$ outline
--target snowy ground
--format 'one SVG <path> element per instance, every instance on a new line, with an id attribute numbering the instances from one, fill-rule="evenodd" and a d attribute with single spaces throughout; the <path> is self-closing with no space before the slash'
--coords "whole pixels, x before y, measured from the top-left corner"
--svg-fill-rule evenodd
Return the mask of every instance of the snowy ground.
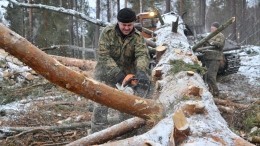
<path id="1" fill-rule="evenodd" d="M 260 50 L 260 46 L 243 46 L 242 49 L 239 54 L 240 54 L 241 60 L 241 66 L 238 72 L 238 73 L 218 78 L 218 85 L 221 91 L 221 93 L 223 93 L 221 98 L 227 98 L 233 100 L 233 101 L 248 102 L 253 99 L 260 99 Z"/>
<path id="2" fill-rule="evenodd" d="M 240 53 L 242 62 L 238 74 L 240 74 L 245 75 L 248 80 L 250 84 L 260 87 L 260 46 L 243 46 L 244 52 L 242 52 Z"/>

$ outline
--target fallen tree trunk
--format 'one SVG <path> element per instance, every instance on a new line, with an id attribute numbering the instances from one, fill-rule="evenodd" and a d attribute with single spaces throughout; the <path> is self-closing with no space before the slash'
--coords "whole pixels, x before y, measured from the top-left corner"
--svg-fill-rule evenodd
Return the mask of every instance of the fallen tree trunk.
<path id="1" fill-rule="evenodd" d="M 37 129 L 41 129 L 51 131 L 57 131 L 72 130 L 80 128 L 86 128 L 90 127 L 91 123 L 92 122 L 84 122 L 82 123 L 73 123 L 66 125 L 52 126 L 48 126 L 32 127 L 2 127 L 1 131 L 5 131 L 20 132 L 29 131 Z"/>
<path id="2" fill-rule="evenodd" d="M 14 32 L 10 30 L 2 24 L 0 24 L 0 47 L 26 64 L 44 77 L 51 82 L 60 86 L 68 90 L 92 100 L 96 102 L 129 114 L 146 119 L 148 119 L 152 122 L 156 122 L 161 118 L 163 113 L 163 109 L 161 105 L 153 101 L 154 100 L 145 99 L 132 95 L 127 94 L 118 90 L 96 81 L 70 69 L 66 67 L 36 47 L 25 39 Z"/>
<path id="3" fill-rule="evenodd" d="M 248 108 L 251 106 L 249 105 L 241 104 L 232 102 L 232 101 L 220 99 L 214 98 L 214 102 L 217 104 L 227 106 L 233 106 L 237 108 L 242 109 Z"/>
<path id="4" fill-rule="evenodd" d="M 93 71 L 95 67 L 97 62 L 95 61 L 89 60 L 85 60 L 73 58 L 59 56 L 53 55 L 49 55 L 54 58 L 61 63 L 66 66 L 72 66 L 80 68 L 81 70 L 88 71 Z"/>
<path id="5" fill-rule="evenodd" d="M 81 146 L 86 145 L 101 144 L 108 141 L 109 140 L 111 140 L 128 132 L 138 128 L 142 126 L 146 123 L 145 120 L 138 118 L 132 118 L 118 124 L 101 131 L 95 133 L 86 137 L 79 139 L 67 145 L 68 146 L 83 145 Z"/>

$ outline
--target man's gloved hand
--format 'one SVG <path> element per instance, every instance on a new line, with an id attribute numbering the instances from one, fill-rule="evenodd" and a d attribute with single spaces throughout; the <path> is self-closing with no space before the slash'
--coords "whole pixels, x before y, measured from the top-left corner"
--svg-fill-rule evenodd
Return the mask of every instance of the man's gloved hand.
<path id="1" fill-rule="evenodd" d="M 114 68 L 110 70 L 107 74 L 106 79 L 106 83 L 110 85 L 110 86 L 114 86 L 116 83 L 120 83 L 121 84 L 125 76 L 125 73 L 118 67 L 114 67 Z"/>
<path id="2" fill-rule="evenodd" d="M 138 70 L 136 73 L 136 77 L 138 80 L 138 84 L 135 88 L 135 95 L 139 96 L 140 97 L 147 98 L 147 96 L 150 91 L 150 82 L 149 78 L 144 71 Z"/>
<path id="3" fill-rule="evenodd" d="M 116 83 L 120 83 L 121 84 L 125 77 L 126 76 L 124 72 L 122 71 L 121 71 L 117 73 L 116 76 Z"/>
<path id="4" fill-rule="evenodd" d="M 138 70 L 136 72 L 136 78 L 139 80 L 149 81 L 149 79 L 144 71 Z"/>

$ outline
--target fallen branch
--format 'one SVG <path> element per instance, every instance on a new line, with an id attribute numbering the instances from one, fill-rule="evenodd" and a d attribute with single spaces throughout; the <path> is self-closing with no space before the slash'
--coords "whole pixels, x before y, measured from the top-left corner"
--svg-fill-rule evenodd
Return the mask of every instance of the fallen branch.
<path id="1" fill-rule="evenodd" d="M 73 58 L 59 56 L 51 55 L 49 55 L 61 63 L 66 66 L 72 66 L 80 68 L 81 70 L 88 71 L 93 71 L 95 67 L 97 62 L 95 61 L 89 60 L 85 60 Z"/>
<path id="2" fill-rule="evenodd" d="M 95 19 L 87 16 L 83 13 L 81 13 L 77 11 L 70 9 L 66 9 L 62 7 L 46 6 L 48 5 L 38 4 L 32 4 L 24 3 L 20 3 L 15 0 L 7 0 L 10 2 L 15 5 L 20 7 L 31 8 L 36 8 L 45 10 L 49 10 L 65 14 L 73 16 L 78 18 L 92 23 L 97 25 L 105 27 L 108 23 L 106 23 L 98 19 Z"/>
<path id="3" fill-rule="evenodd" d="M 118 124 L 101 131 L 95 133 L 77 140 L 67 145 L 67 146 L 82 145 L 91 145 L 104 143 L 115 138 L 124 134 L 128 132 L 138 128 L 142 126 L 146 123 L 145 120 L 138 118 L 132 118 Z"/>
<path id="4" fill-rule="evenodd" d="M 31 130 L 25 131 L 20 133 L 14 136 L 10 137 L 9 137 L 6 139 L 7 141 L 13 139 L 15 140 L 17 138 L 27 134 L 32 133 L 33 134 L 42 132 L 47 134 L 50 139 L 54 142 L 56 142 L 56 140 L 54 139 L 49 131 L 42 129 L 33 129 Z"/>
<path id="5" fill-rule="evenodd" d="M 223 112 L 226 113 L 230 113 L 230 114 L 234 113 L 234 110 L 232 108 L 220 105 L 217 105 L 218 109 Z"/>
<path id="6" fill-rule="evenodd" d="M 239 104 L 240 103 L 235 103 L 229 100 L 225 100 L 216 98 L 214 98 L 214 102 L 218 105 L 231 106 L 233 106 L 240 109 L 244 109 L 249 107 L 251 105 Z"/>
<path id="7" fill-rule="evenodd" d="M 41 129 L 51 131 L 58 131 L 71 130 L 80 128 L 84 128 L 88 127 L 89 128 L 91 124 L 91 122 L 87 121 L 89 122 L 77 123 L 73 123 L 68 125 L 52 126 L 46 126 L 30 127 L 2 127 L 3 131 L 13 131 L 17 133 L 19 132 L 30 131 L 37 129 Z M 2 131 L 1 128 L 0 131 Z"/>

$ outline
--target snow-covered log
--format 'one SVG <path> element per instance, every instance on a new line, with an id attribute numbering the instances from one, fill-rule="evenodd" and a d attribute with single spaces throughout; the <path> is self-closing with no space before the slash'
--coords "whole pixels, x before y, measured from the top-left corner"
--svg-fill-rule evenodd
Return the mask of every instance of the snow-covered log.
<path id="1" fill-rule="evenodd" d="M 184 26 L 178 26 L 178 33 L 172 33 L 170 25 L 172 21 L 176 21 L 177 16 L 174 16 L 169 14 L 164 16 L 165 26 L 157 31 L 157 44 L 167 44 L 168 48 L 154 70 L 158 69 L 162 72 L 163 78 L 157 82 L 160 82 L 160 95 L 157 100 L 163 105 L 166 110 L 167 116 L 163 119 L 149 131 L 141 135 L 118 141 L 111 142 L 103 144 L 105 146 L 125 146 L 148 145 L 156 146 L 179 145 L 194 145 L 198 146 L 209 145 L 213 146 L 226 145 L 240 146 L 243 145 L 252 145 L 231 131 L 223 118 L 214 102 L 212 95 L 203 81 L 201 74 L 196 73 L 193 75 L 186 71 L 182 71 L 175 74 L 171 73 L 171 66 L 169 62 L 171 60 L 182 60 L 188 63 L 194 64 L 199 62 L 189 46 L 187 39 L 183 33 Z M 180 129 L 186 129 L 188 134 L 184 138 L 180 139 L 179 138 L 176 144 L 176 137 L 173 132 L 176 127 Z M 173 121 L 173 116 L 183 118 L 175 118 Z M 183 20 L 178 20 L 181 25 Z M 178 113 L 184 113 L 185 119 L 182 114 Z"/>

